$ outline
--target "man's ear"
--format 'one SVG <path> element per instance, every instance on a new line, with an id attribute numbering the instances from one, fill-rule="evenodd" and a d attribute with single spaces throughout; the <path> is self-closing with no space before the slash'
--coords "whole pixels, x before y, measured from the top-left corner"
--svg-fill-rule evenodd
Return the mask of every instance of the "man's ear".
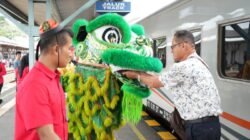
<path id="1" fill-rule="evenodd" d="M 59 50 L 59 46 L 57 45 L 53 45 L 55 46 L 52 46 L 48 49 L 51 49 L 49 51 L 54 55 L 58 55 Z"/>

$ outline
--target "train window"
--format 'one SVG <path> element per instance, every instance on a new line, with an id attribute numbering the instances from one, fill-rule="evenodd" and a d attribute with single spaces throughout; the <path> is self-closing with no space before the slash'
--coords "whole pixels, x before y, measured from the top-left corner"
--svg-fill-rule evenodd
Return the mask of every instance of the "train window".
<path id="1" fill-rule="evenodd" d="M 161 61 L 163 65 L 164 69 L 166 66 L 166 43 L 167 45 L 166 41 L 166 37 L 160 37 L 162 38 L 153 39 L 154 43 L 153 52 L 154 50 L 154 57 L 158 57 Z"/>
<path id="2" fill-rule="evenodd" d="M 248 22 L 234 23 L 229 25 L 221 26 L 220 30 L 221 32 L 221 40 L 222 38 L 220 51 L 221 59 L 221 72 L 223 76 L 231 78 L 240 79 L 250 80 L 250 21 L 246 21 Z"/>
<path id="3" fill-rule="evenodd" d="M 193 34 L 195 41 L 195 48 L 198 55 L 202 55 L 200 54 L 201 52 L 201 31 L 191 31 Z"/>

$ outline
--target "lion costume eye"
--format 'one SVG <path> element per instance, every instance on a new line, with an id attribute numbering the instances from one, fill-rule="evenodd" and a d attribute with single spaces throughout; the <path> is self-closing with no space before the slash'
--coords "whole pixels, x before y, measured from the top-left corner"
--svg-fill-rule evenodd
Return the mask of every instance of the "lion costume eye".
<path id="1" fill-rule="evenodd" d="M 122 41 L 121 40 L 122 37 L 120 32 L 119 29 L 113 26 L 104 26 L 100 28 L 95 31 L 97 38 L 106 42 L 111 43 L 118 44 Z"/>

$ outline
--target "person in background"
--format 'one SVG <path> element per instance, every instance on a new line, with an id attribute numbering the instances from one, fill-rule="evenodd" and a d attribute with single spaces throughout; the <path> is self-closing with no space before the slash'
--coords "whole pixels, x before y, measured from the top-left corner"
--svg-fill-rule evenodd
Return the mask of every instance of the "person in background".
<path id="1" fill-rule="evenodd" d="M 14 64 L 14 69 L 18 68 L 20 65 L 21 56 L 21 52 L 19 50 L 18 52 L 17 50 L 15 59 Z"/>
<path id="2" fill-rule="evenodd" d="M 246 61 L 245 62 L 242 69 L 242 79 L 250 80 L 250 54 L 246 53 L 245 58 Z"/>
<path id="3" fill-rule="evenodd" d="M 1 93 L 4 82 L 3 76 L 6 74 L 6 69 L 4 64 L 0 61 L 0 96 L 1 94 Z M 0 99 L 0 105 L 3 101 L 3 99 Z"/>
<path id="4" fill-rule="evenodd" d="M 48 20 L 43 23 L 40 27 L 40 40 L 37 46 L 36 51 L 36 58 L 37 60 L 34 66 L 30 71 L 28 75 L 24 78 L 19 87 L 16 96 L 15 126 L 15 133 L 14 140 L 68 140 L 68 126 L 66 118 L 66 104 L 64 92 L 60 83 L 60 74 L 57 69 L 60 68 L 66 67 L 70 60 L 70 49 L 72 45 L 72 37 L 73 35 L 71 31 L 63 28 L 57 23 L 53 20 Z M 40 48 L 40 57 L 38 54 Z"/>
<path id="5" fill-rule="evenodd" d="M 17 81 L 18 75 L 17 76 L 18 71 L 17 73 L 18 69 L 18 67 L 20 67 L 21 53 L 22 52 L 18 51 L 17 50 L 14 63 L 14 67 L 13 65 L 15 71 L 15 75 L 16 87 L 16 92 L 17 90 L 18 85 Z"/>
<path id="6" fill-rule="evenodd" d="M 17 81 L 17 89 L 21 82 L 28 73 L 29 71 L 29 54 L 27 54 L 23 56 L 20 62 L 20 66 L 16 69 L 15 70 Z"/>
<path id="7" fill-rule="evenodd" d="M 206 63 L 198 56 L 195 50 L 194 38 L 191 32 L 184 30 L 180 30 L 175 33 L 173 38 L 171 47 L 174 59 L 176 63 L 173 64 L 172 68 L 167 71 L 160 74 L 160 76 L 152 75 L 136 71 L 128 71 L 122 73 L 127 77 L 133 79 L 137 79 L 151 88 L 158 88 L 163 87 L 168 88 L 173 95 L 174 96 L 173 101 L 177 110 L 179 111 L 180 116 L 184 123 L 185 133 L 185 139 L 190 140 L 220 140 L 221 134 L 221 128 L 219 120 L 219 116 L 222 112 L 220 98 L 218 91 L 213 78 Z"/>

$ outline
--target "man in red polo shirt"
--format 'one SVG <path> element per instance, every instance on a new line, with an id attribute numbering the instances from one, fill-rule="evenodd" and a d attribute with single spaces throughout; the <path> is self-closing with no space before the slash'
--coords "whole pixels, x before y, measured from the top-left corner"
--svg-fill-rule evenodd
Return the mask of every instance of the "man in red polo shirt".
<path id="1" fill-rule="evenodd" d="M 70 49 L 72 45 L 72 32 L 66 29 L 62 29 L 54 20 L 50 20 L 45 22 L 44 22 L 40 28 L 40 40 L 37 46 L 37 59 L 38 57 L 38 52 L 40 47 L 40 55 L 38 60 L 30 72 L 22 82 L 20 85 L 18 92 L 16 96 L 15 131 L 15 140 L 58 140 L 56 139 L 67 140 L 68 138 L 68 129 L 66 117 L 66 113 L 65 96 L 61 85 L 59 82 L 60 75 L 56 68 L 65 67 L 70 60 Z"/>

